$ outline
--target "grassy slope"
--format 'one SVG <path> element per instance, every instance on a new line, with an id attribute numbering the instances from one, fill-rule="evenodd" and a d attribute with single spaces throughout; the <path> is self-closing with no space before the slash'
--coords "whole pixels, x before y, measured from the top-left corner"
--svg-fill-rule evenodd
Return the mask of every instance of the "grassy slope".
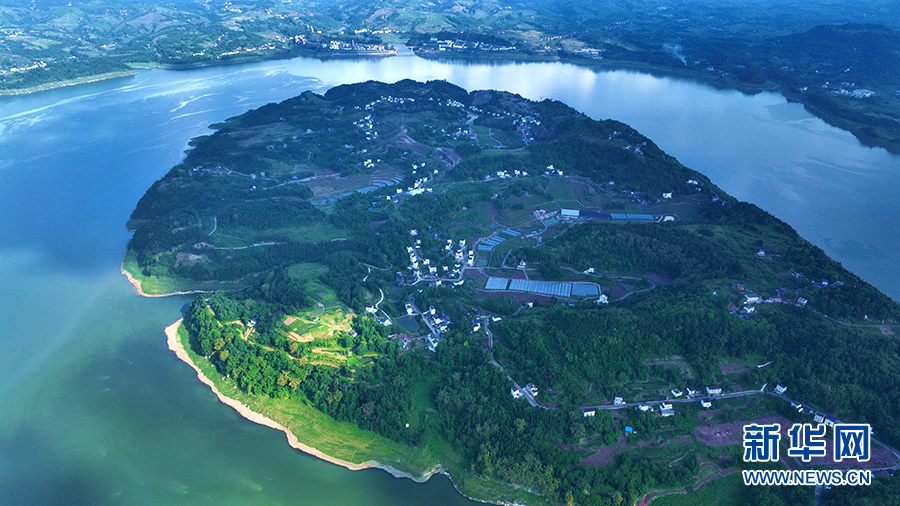
<path id="1" fill-rule="evenodd" d="M 139 283 L 141 292 L 147 296 L 161 296 L 223 290 L 235 290 L 245 287 L 248 283 L 241 280 L 220 282 L 216 281 L 201 282 L 190 280 L 183 280 L 171 278 L 161 278 L 144 276 L 140 267 L 137 262 L 134 252 L 129 250 L 123 258 L 122 269 L 131 279 Z"/>

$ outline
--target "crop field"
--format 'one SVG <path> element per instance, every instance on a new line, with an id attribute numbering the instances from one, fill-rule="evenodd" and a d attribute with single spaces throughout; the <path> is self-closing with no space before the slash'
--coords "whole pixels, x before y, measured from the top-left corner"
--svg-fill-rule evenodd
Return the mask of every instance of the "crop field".
<path id="1" fill-rule="evenodd" d="M 495 140 L 492 136 L 491 129 L 480 125 L 474 127 L 477 137 L 478 145 L 484 148 L 491 147 L 495 147 L 501 145 L 501 143 Z"/>
<path id="2" fill-rule="evenodd" d="M 534 238 L 529 238 L 519 237 L 519 238 L 508 240 L 500 244 L 489 253 L 485 252 L 479 252 L 482 254 L 488 256 L 490 260 L 488 265 L 492 267 L 502 267 L 502 264 L 508 252 L 512 251 L 513 249 L 528 246 L 534 246 L 536 242 Z M 506 267 L 517 267 L 513 265 L 509 265 Z"/>
<path id="3" fill-rule="evenodd" d="M 740 473 L 733 473 L 720 479 L 715 480 L 702 486 L 698 490 L 685 493 L 678 493 L 661 495 L 653 499 L 652 504 L 656 506 L 703 506 L 710 505 L 737 506 L 752 503 L 750 489 L 743 485 Z"/>
<path id="4" fill-rule="evenodd" d="M 311 294 L 317 301 L 315 305 L 306 311 L 299 314 L 286 316 L 283 322 L 284 327 L 276 330 L 286 338 L 300 342 L 309 342 L 329 339 L 339 332 L 349 332 L 351 328 L 351 322 L 355 314 L 345 306 L 339 302 L 333 290 L 317 281 L 317 275 L 327 271 L 327 267 L 314 263 L 300 263 L 292 266 L 288 269 L 288 273 L 291 278 L 305 281 L 305 290 Z"/>
<path id="5" fill-rule="evenodd" d="M 322 340 L 331 338 L 336 333 L 342 331 L 348 332 L 352 329 L 350 322 L 354 314 L 343 308 L 326 308 L 321 316 L 305 316 L 296 320 L 290 325 L 288 325 L 287 336 L 297 341 L 306 342 L 312 341 L 318 339 Z M 315 309 L 309 312 L 314 314 L 319 309 Z"/>
<path id="6" fill-rule="evenodd" d="M 660 400 L 660 391 L 665 391 L 673 387 L 667 382 L 658 378 L 651 378 L 650 380 L 639 382 L 634 382 L 627 385 L 622 388 L 620 393 L 624 395 L 626 402 L 637 402 L 647 400 Z"/>
<path id="7" fill-rule="evenodd" d="M 497 217 L 496 222 L 507 227 L 520 227 L 532 221 L 533 219 L 533 211 L 537 206 L 524 206 L 524 208 L 520 210 L 505 210 L 502 214 Z M 546 208 L 546 201 L 542 203 Z"/>
<path id="8" fill-rule="evenodd" d="M 324 177 L 304 182 L 313 191 L 315 196 L 313 202 L 319 199 L 338 196 L 371 186 L 380 187 L 396 184 L 403 177 L 400 171 L 392 169 L 381 169 L 368 174 L 355 174 L 341 178 L 336 174 L 332 177 Z"/>
<path id="9" fill-rule="evenodd" d="M 550 197 L 562 208 L 580 209 L 585 208 L 599 208 L 609 199 L 598 192 L 591 186 L 580 179 L 568 178 L 555 179 L 551 180 L 547 185 L 545 192 Z"/>
<path id="10" fill-rule="evenodd" d="M 255 128 L 250 128 L 232 133 L 232 137 L 241 137 L 237 144 L 241 147 L 247 147 L 259 143 L 275 142 L 276 141 L 280 142 L 283 137 L 294 132 L 289 125 L 282 122 L 277 123 L 261 125 Z"/>
<path id="11" fill-rule="evenodd" d="M 216 248 L 245 248 L 257 244 L 267 242 L 287 242 L 310 243 L 334 240 L 348 237 L 347 232 L 331 225 L 326 222 L 308 226 L 300 225 L 281 228 L 276 228 L 260 231 L 249 227 L 217 228 L 214 234 L 205 241 Z"/>

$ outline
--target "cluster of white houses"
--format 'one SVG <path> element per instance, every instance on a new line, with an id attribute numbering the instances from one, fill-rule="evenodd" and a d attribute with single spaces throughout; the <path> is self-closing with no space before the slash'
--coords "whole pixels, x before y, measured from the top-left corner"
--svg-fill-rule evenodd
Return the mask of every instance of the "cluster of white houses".
<path id="1" fill-rule="evenodd" d="M 458 241 L 459 246 L 454 253 L 453 257 L 454 261 L 453 265 L 439 265 L 423 255 L 421 245 L 421 239 L 415 239 L 415 245 L 407 247 L 410 262 L 409 267 L 413 272 L 416 279 L 432 279 L 436 285 L 441 285 L 441 277 L 456 277 L 455 285 L 461 285 L 465 282 L 461 277 L 461 272 L 464 260 L 471 266 L 474 262 L 474 250 L 466 250 L 466 240 L 462 239 Z M 453 251 L 453 240 L 449 238 L 444 251 Z M 418 231 L 410 228 L 410 235 L 418 236 Z"/>
<path id="2" fill-rule="evenodd" d="M 640 403 L 634 408 L 640 411 L 651 412 L 654 410 L 653 404 L 659 403 L 660 409 L 661 416 L 665 417 L 674 415 L 675 413 L 672 402 L 667 401 L 647 403 Z M 723 394 L 721 386 L 709 386 L 705 388 L 708 397 L 700 399 L 701 406 L 709 409 L 712 405 L 712 397 Z M 689 387 L 684 391 L 677 388 L 670 390 L 674 398 L 682 397 L 683 395 L 689 398 L 699 397 L 700 392 L 696 389 Z M 616 393 L 613 399 L 613 406 L 627 406 L 623 394 Z M 596 408 L 582 408 L 583 416 L 588 417 L 595 416 Z"/>
<path id="3" fill-rule="evenodd" d="M 423 49 L 436 50 L 440 52 L 451 51 L 463 52 L 464 51 L 479 51 L 502 52 L 516 50 L 515 46 L 510 46 L 499 44 L 494 44 L 476 41 L 458 40 L 449 40 L 451 39 L 440 40 L 435 37 L 431 37 L 428 43 L 424 45 Z"/>

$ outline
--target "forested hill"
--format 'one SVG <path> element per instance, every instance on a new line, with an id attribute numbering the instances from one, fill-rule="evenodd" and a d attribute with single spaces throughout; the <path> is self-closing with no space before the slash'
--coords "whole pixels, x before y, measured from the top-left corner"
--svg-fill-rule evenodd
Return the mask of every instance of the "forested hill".
<path id="1" fill-rule="evenodd" d="M 131 226 L 136 230 L 128 250 L 144 276 L 202 281 L 234 280 L 291 262 L 297 251 L 331 253 L 336 249 L 355 248 L 358 241 L 374 241 L 365 224 L 387 218 L 382 204 L 362 213 L 342 204 L 346 197 L 374 191 L 382 202 L 390 193 L 430 181 L 481 180 L 500 171 L 543 175 L 551 167 L 568 175 L 581 175 L 631 191 L 656 195 L 665 192 L 692 193 L 702 184 L 705 195 L 727 197 L 702 175 L 681 165 L 640 133 L 617 121 L 595 121 L 557 101 L 534 102 L 503 91 L 467 91 L 441 80 L 423 84 L 406 80 L 391 85 L 375 82 L 339 86 L 320 96 L 309 92 L 277 104 L 269 104 L 216 125 L 214 134 L 194 140 L 185 160 L 149 189 L 132 214 Z M 369 262 L 402 262 L 401 245 L 379 243 L 367 248 Z M 314 246 L 325 237 L 351 239 L 345 243 Z M 310 234 L 297 234 L 291 226 L 317 230 Z M 390 223 L 378 230 L 382 236 L 394 225 Z"/>
<path id="2" fill-rule="evenodd" d="M 352 462 L 374 459 L 420 476 L 441 468 L 469 496 L 496 503 L 610 505 L 633 504 L 652 490 L 687 490 L 745 467 L 737 434 L 745 423 L 810 423 L 816 413 L 851 423 L 871 423 L 879 439 L 900 447 L 900 324 L 900 306 L 798 236 L 790 226 L 751 204 L 739 202 L 626 125 L 612 120 L 596 121 L 556 101 L 537 102 L 496 90 L 467 91 L 443 81 L 404 81 L 393 84 L 370 82 L 340 86 L 321 95 L 310 92 L 214 124 L 210 135 L 194 139 L 185 159 L 151 187 L 137 205 L 129 225 L 135 231 L 122 266 L 148 293 L 202 290 L 185 315 L 186 343 L 220 387 L 238 391 L 288 427 L 305 427 L 314 408 L 319 441 Z M 731 492 L 738 503 L 811 504 L 812 492 L 799 487 L 751 488 Z M 716 385 L 733 398 L 685 399 L 682 393 Z M 880 448 L 868 468 L 900 467 L 890 450 Z M 836 464 L 793 460 L 777 464 L 802 469 Z M 334 422 L 349 422 L 366 431 L 349 436 Z M 768 395 L 778 382 L 790 386 L 789 397 Z M 877 496 L 889 495 L 893 480 L 872 487 Z M 534 405 L 510 393 L 539 392 Z M 676 412 L 663 415 L 658 404 L 673 399 Z M 626 397 L 628 405 L 613 405 L 616 394 Z M 807 407 L 802 413 L 789 404 L 793 399 Z"/>

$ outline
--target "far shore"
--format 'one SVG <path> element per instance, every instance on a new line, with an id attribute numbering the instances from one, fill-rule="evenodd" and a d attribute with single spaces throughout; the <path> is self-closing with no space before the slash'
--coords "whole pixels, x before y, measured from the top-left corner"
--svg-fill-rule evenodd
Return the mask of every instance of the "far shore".
<path id="1" fill-rule="evenodd" d="M 107 73 L 61 81 L 50 82 L 27 88 L 23 88 L 0 90 L 0 96 L 12 96 L 30 94 L 64 87 L 97 82 L 117 78 L 134 76 L 138 72 L 134 70 L 125 70 L 121 71 Z"/>
<path id="2" fill-rule="evenodd" d="M 440 473 L 445 474 L 441 471 L 436 471 L 423 476 L 416 476 L 375 461 L 368 461 L 358 464 L 330 456 L 315 448 L 301 443 L 295 435 L 283 425 L 263 415 L 252 410 L 244 404 L 221 393 L 212 382 L 191 359 L 178 337 L 178 331 L 183 319 L 179 319 L 164 329 L 167 339 L 168 348 L 174 352 L 178 358 L 194 369 L 199 380 L 210 388 L 222 403 L 231 407 L 240 415 L 250 421 L 284 432 L 290 446 L 296 449 L 325 461 L 341 466 L 350 470 L 359 470 L 371 468 L 381 469 L 398 478 L 407 478 L 420 483 L 427 481 L 433 474 Z"/>

